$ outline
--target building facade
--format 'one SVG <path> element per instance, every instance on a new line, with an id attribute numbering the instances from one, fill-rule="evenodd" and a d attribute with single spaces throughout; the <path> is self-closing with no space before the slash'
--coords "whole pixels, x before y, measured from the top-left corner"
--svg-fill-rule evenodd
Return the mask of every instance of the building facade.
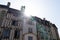
<path id="1" fill-rule="evenodd" d="M 36 24 L 37 32 L 37 40 L 59 40 L 58 30 L 56 26 L 54 25 L 56 24 L 53 24 L 50 22 L 46 20 L 44 19 L 46 18 L 42 19 L 38 17 L 33 17 L 34 20 L 36 20 Z"/>
<path id="2" fill-rule="evenodd" d="M 21 10 L 17 10 L 12 8 L 10 8 L 10 3 L 9 1 L 7 5 L 0 5 L 0 40 L 59 40 L 58 30 L 56 26 L 54 26 L 56 25 L 51 23 L 48 21 L 44 19 L 46 18 L 42 19 L 41 18 L 32 16 L 33 17 L 28 17 L 24 16 L 24 12 L 25 6 L 23 6 L 22 5 Z"/>
<path id="3" fill-rule="evenodd" d="M 22 21 L 22 16 L 20 15 L 22 15 L 21 11 L 14 9 L 13 9 L 9 7 L 10 5 L 9 1 L 7 5 L 0 5 L 0 40 L 22 40 L 21 36 L 22 38 L 22 24 L 23 26 Z"/>
<path id="4" fill-rule="evenodd" d="M 31 20 L 33 19 L 26 17 L 25 16 L 24 21 L 23 25 L 24 23 L 23 28 L 23 40 L 37 40 L 37 35 L 36 26 L 36 22 L 34 21 Z"/>
<path id="5" fill-rule="evenodd" d="M 55 24 L 51 24 L 51 28 L 52 38 L 54 40 L 59 40 L 58 30 Z"/>

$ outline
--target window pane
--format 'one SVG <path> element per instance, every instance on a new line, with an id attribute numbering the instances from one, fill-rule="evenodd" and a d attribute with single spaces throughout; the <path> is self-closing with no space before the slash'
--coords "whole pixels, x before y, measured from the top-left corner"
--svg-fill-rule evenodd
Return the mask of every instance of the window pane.
<path id="1" fill-rule="evenodd" d="M 3 38 L 9 38 L 10 34 L 10 30 L 9 29 L 5 29 L 4 31 L 3 29 Z"/>
<path id="2" fill-rule="evenodd" d="M 14 37 L 15 38 L 19 38 L 20 34 L 20 31 L 19 30 L 15 30 Z"/>
<path id="3" fill-rule="evenodd" d="M 31 33 L 32 33 L 32 28 L 28 28 L 28 32 Z"/>
<path id="4" fill-rule="evenodd" d="M 28 40 L 32 40 L 34 39 L 30 36 L 28 36 Z"/>
<path id="5" fill-rule="evenodd" d="M 33 21 L 31 19 L 27 21 L 27 24 L 32 25 L 34 25 Z"/>
<path id="6" fill-rule="evenodd" d="M 6 11 L 4 10 L 2 10 L 0 14 L 0 17 L 2 17 L 6 16 Z"/>
<path id="7" fill-rule="evenodd" d="M 44 39 L 44 35 L 43 32 L 40 32 L 41 39 Z"/>
<path id="8" fill-rule="evenodd" d="M 17 26 L 18 26 L 18 21 L 14 20 L 12 21 L 12 25 Z"/>
<path id="9" fill-rule="evenodd" d="M 0 27 L 2 25 L 3 19 L 0 19 Z"/>

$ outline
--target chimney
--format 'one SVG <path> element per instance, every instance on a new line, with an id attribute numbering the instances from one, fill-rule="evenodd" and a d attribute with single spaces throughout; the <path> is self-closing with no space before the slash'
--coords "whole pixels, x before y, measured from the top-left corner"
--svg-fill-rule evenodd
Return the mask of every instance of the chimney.
<path id="1" fill-rule="evenodd" d="M 44 17 L 43 20 L 43 24 L 46 25 L 46 22 Z"/>
<path id="2" fill-rule="evenodd" d="M 45 20 L 45 18 L 42 19 Z"/>
<path id="3" fill-rule="evenodd" d="M 8 8 L 10 6 L 10 2 L 8 2 L 7 4 Z"/>
<path id="4" fill-rule="evenodd" d="M 21 11 L 23 14 L 25 10 L 25 6 L 21 6 Z"/>

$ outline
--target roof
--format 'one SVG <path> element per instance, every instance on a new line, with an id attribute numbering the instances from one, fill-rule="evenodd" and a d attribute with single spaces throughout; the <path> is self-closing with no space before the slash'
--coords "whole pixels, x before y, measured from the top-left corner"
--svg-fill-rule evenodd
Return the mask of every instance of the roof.
<path id="1" fill-rule="evenodd" d="M 6 5 L 1 5 L 0 3 L 0 8 L 4 8 L 15 11 L 21 11 L 16 9 L 11 8 Z"/>
<path id="2" fill-rule="evenodd" d="M 54 24 L 52 24 L 53 27 L 57 29 L 56 25 Z"/>
<path id="3" fill-rule="evenodd" d="M 12 13 L 16 16 L 17 16 L 22 13 L 20 12 L 22 11 L 15 9 L 11 8 L 6 5 L 1 5 L 0 3 L 0 8 L 3 8 L 8 9 L 8 13 Z"/>
<path id="4" fill-rule="evenodd" d="M 35 16 L 34 19 L 39 23 L 41 23 L 42 19 L 38 17 Z"/>
<path id="5" fill-rule="evenodd" d="M 0 3 L 0 7 L 3 8 L 7 8 L 9 7 L 5 5 L 1 5 Z"/>

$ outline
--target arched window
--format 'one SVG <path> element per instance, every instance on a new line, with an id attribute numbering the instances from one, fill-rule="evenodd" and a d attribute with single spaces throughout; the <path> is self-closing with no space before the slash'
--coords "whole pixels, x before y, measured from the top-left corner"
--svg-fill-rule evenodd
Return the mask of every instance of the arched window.
<path id="1" fill-rule="evenodd" d="M 28 36 L 28 40 L 33 40 L 33 37 L 32 36 Z"/>

